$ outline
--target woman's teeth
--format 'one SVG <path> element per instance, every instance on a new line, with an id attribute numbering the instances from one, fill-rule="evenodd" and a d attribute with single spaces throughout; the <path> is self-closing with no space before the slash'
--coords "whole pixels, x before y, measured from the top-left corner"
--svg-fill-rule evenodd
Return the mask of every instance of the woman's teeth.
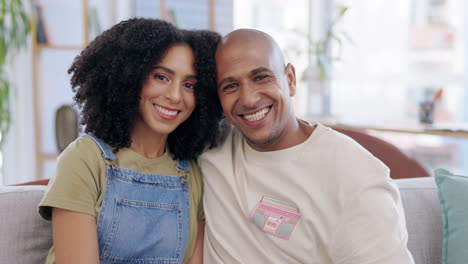
<path id="1" fill-rule="evenodd" d="M 155 107 L 157 110 L 165 115 L 170 116 L 174 116 L 179 112 L 176 110 L 169 110 L 157 105 L 155 105 Z"/>

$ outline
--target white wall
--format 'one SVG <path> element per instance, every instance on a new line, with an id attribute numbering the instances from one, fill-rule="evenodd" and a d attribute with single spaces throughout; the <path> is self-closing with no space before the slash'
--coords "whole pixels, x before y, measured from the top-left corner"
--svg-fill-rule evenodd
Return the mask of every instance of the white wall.
<path id="1" fill-rule="evenodd" d="M 34 140 L 33 111 L 33 99 L 31 62 L 32 62 L 31 50 L 27 47 L 17 56 L 13 63 L 10 78 L 14 83 L 12 109 L 12 125 L 8 134 L 7 133 L 5 144 L 3 148 L 3 167 L 0 173 L 0 182 L 6 185 L 31 180 L 35 172 Z M 30 48 L 30 39 L 28 45 Z M 28 4 L 28 10 L 30 9 Z"/>
<path id="2" fill-rule="evenodd" d="M 33 67 L 32 63 L 31 38 L 27 48 L 17 56 L 11 68 L 11 78 L 15 84 L 15 92 L 12 107 L 12 125 L 8 134 L 2 151 L 3 160 L 0 164 L 0 185 L 7 185 L 36 180 L 34 114 L 32 72 Z M 42 118 L 43 150 L 49 151 L 55 151 L 55 137 L 51 136 L 54 132 L 54 114 L 56 109 L 61 103 L 72 103 L 72 95 L 69 83 L 69 77 L 66 72 L 74 57 L 80 51 L 60 51 L 42 50 L 38 69 L 42 94 L 42 106 L 41 110 Z M 89 5 L 97 7 L 101 26 L 103 30 L 107 29 L 117 22 L 130 17 L 132 13 L 132 0 L 90 0 Z M 57 9 L 51 8 L 49 29 L 59 31 L 61 37 L 55 39 L 61 44 L 74 44 L 69 41 L 78 42 L 82 39 L 79 35 L 82 29 L 81 22 L 63 15 Z M 48 162 L 45 169 L 47 178 L 53 174 L 54 162 Z M 40 0 L 45 5 L 63 5 L 62 0 Z M 60 27 L 60 23 L 53 20 L 58 17 L 70 19 L 67 23 L 61 23 L 67 27 Z M 80 0 L 74 0 L 66 3 L 72 5 L 80 8 Z M 28 1 L 24 1 L 28 13 L 31 9 Z M 75 28 L 77 30 L 69 30 Z"/>

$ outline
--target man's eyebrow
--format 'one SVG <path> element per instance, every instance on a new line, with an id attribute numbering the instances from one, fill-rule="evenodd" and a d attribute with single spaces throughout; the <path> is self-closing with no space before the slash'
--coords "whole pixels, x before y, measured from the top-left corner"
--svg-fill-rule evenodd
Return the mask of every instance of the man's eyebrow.
<path id="1" fill-rule="evenodd" d="M 222 80 L 218 83 L 218 87 L 220 87 L 223 85 L 221 84 L 232 82 L 236 81 L 234 80 L 236 79 L 232 77 L 228 77 Z"/>
<path id="2" fill-rule="evenodd" d="M 163 66 L 153 66 L 152 69 L 158 69 L 164 71 L 173 75 L 175 74 L 175 70 L 174 72 L 173 70 Z M 185 78 L 189 79 L 193 79 L 197 80 L 199 78 L 195 75 L 189 75 L 185 76 Z"/>
<path id="3" fill-rule="evenodd" d="M 259 67 L 261 68 L 257 68 L 250 71 L 250 75 L 254 76 L 255 75 L 259 73 L 264 72 L 273 73 L 273 71 L 269 69 L 264 67 Z M 222 80 L 218 83 L 218 87 L 220 87 L 225 83 L 234 82 L 235 80 L 235 78 L 233 77 L 228 77 Z"/>
<path id="4" fill-rule="evenodd" d="M 251 75 L 255 75 L 261 72 L 264 72 L 273 73 L 273 71 L 269 69 L 264 67 L 260 67 L 260 68 L 255 69 L 250 72 Z"/>

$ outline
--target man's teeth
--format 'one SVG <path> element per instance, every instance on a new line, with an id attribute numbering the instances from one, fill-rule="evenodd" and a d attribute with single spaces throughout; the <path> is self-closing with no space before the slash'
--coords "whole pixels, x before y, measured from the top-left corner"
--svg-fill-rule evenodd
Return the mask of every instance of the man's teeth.
<path id="1" fill-rule="evenodd" d="M 261 119 L 268 113 L 269 109 L 270 108 L 265 108 L 253 114 L 246 115 L 242 116 L 249 121 L 252 122 L 252 121 L 256 121 Z"/>
<path id="2" fill-rule="evenodd" d="M 155 107 L 157 110 L 165 115 L 169 116 L 173 116 L 177 114 L 179 112 L 176 110 L 168 110 L 160 106 L 156 105 Z"/>

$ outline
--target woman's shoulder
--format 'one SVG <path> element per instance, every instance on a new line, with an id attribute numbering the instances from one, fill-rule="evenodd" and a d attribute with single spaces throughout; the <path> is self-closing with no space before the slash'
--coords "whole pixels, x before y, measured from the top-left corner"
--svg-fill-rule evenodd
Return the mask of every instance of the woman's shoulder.
<path id="1" fill-rule="evenodd" d="M 202 182 L 202 174 L 199 166 L 197 160 L 189 160 L 189 168 L 191 173 L 196 180 L 198 182 Z"/>
<path id="2" fill-rule="evenodd" d="M 190 160 L 188 161 L 189 163 L 189 169 L 192 170 L 197 173 L 200 173 L 200 168 L 198 164 L 197 160 Z"/>
<path id="3" fill-rule="evenodd" d="M 60 154 L 62 155 L 79 154 L 88 154 L 95 153 L 100 154 L 100 152 L 99 148 L 93 139 L 89 137 L 85 136 L 80 136 L 68 145 L 66 149 Z"/>
<path id="4" fill-rule="evenodd" d="M 81 136 L 67 146 L 67 147 L 59 156 L 57 160 L 59 166 L 61 164 L 74 163 L 94 163 L 101 159 L 100 149 L 94 141 L 94 140 L 88 137 Z"/>

